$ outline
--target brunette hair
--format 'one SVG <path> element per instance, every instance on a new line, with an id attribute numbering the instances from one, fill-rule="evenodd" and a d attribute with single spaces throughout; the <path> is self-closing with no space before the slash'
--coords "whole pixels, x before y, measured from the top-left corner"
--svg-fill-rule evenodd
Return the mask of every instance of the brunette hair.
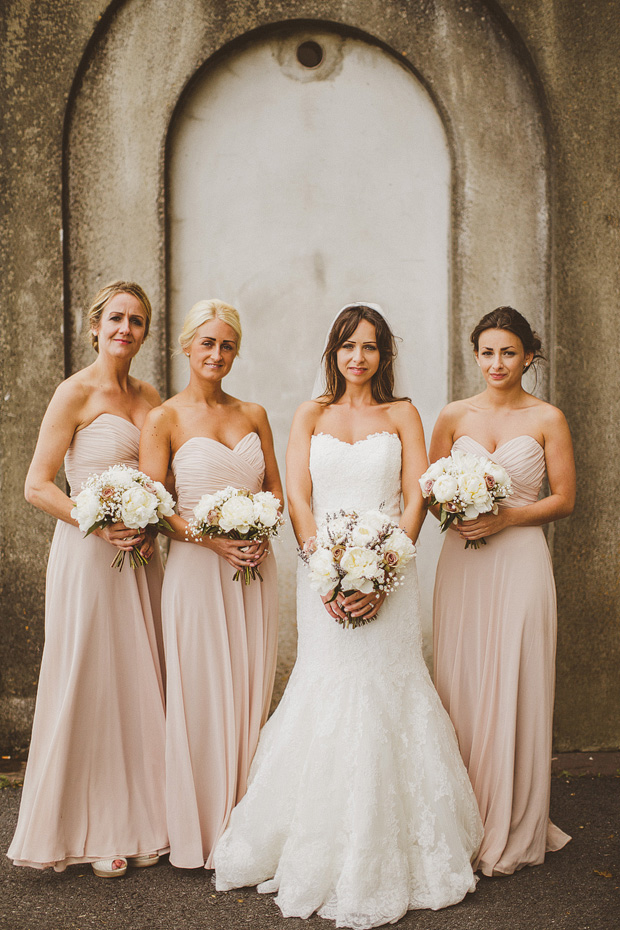
<path id="1" fill-rule="evenodd" d="M 521 340 L 526 354 L 531 352 L 533 356 L 532 362 L 527 366 L 526 371 L 537 359 L 545 359 L 542 349 L 542 343 L 537 333 L 533 331 L 527 319 L 515 309 L 509 306 L 501 306 L 483 316 L 470 335 L 470 340 L 474 348 L 474 352 L 478 354 L 479 344 L 479 338 L 482 332 L 489 329 L 499 329 L 511 332 Z"/>
<path id="2" fill-rule="evenodd" d="M 387 322 L 382 315 L 375 310 L 365 305 L 355 305 L 344 308 L 332 325 L 322 360 L 325 366 L 326 391 L 321 400 L 327 406 L 336 402 L 345 394 L 346 380 L 338 368 L 337 353 L 340 348 L 353 334 L 363 319 L 374 325 L 376 342 L 380 357 L 379 367 L 371 381 L 372 396 L 376 403 L 385 403 L 409 398 L 394 398 L 394 375 L 393 366 L 397 353 L 395 338 Z"/>
<path id="3" fill-rule="evenodd" d="M 97 333 L 93 332 L 93 327 L 99 324 L 103 311 L 108 303 L 116 296 L 120 294 L 128 294 L 136 298 L 141 304 L 146 314 L 145 329 L 145 338 L 148 335 L 152 313 L 151 303 L 141 286 L 134 282 L 128 282 L 119 280 L 111 283 L 99 290 L 87 312 L 87 318 L 91 343 L 96 352 L 99 352 L 98 337 Z"/>

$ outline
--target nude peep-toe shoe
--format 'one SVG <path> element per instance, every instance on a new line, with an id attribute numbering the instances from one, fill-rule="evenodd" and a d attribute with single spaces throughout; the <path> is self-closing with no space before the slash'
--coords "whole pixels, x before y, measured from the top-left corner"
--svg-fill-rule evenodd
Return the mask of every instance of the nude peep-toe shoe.
<path id="1" fill-rule="evenodd" d="M 144 868 L 157 865 L 160 857 L 156 852 L 152 854 L 134 856 L 128 856 L 127 861 L 128 865 L 135 868 Z"/>
<path id="2" fill-rule="evenodd" d="M 120 856 L 112 858 L 97 860 L 91 863 L 92 868 L 95 875 L 101 878 L 113 878 L 122 877 L 126 874 L 127 868 L 127 858 Z M 123 864 L 115 869 L 114 864 L 119 862 Z"/>

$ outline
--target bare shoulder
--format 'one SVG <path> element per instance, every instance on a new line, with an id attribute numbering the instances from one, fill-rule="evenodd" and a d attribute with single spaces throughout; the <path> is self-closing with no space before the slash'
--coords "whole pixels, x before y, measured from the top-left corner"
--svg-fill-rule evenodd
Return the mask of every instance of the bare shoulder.
<path id="1" fill-rule="evenodd" d="M 450 402 L 442 409 L 438 417 L 437 423 L 448 428 L 455 426 L 467 413 L 469 413 L 474 405 L 475 397 L 470 397 Z"/>
<path id="2" fill-rule="evenodd" d="M 152 407 L 156 407 L 162 404 L 161 396 L 154 386 L 148 382 L 137 379 L 132 377 L 131 380 L 134 388 L 146 401 Z"/>
<path id="3" fill-rule="evenodd" d="M 312 431 L 316 425 L 320 416 L 325 411 L 325 406 L 317 400 L 310 400 L 302 403 L 297 409 L 294 416 L 294 422 L 296 425 L 308 428 Z"/>
<path id="4" fill-rule="evenodd" d="M 161 430 L 166 430 L 171 428 L 177 422 L 177 405 L 174 397 L 166 401 L 153 406 L 146 416 L 145 425 L 152 429 Z"/>
<path id="5" fill-rule="evenodd" d="M 546 433 L 568 430 L 568 424 L 565 416 L 560 409 L 549 403 L 536 397 L 535 412 L 540 428 Z"/>
<path id="6" fill-rule="evenodd" d="M 71 416 L 78 421 L 89 400 L 91 392 L 90 378 L 86 374 L 87 368 L 72 375 L 58 385 L 47 409 L 56 413 Z"/>
<path id="7" fill-rule="evenodd" d="M 235 400 L 235 406 L 251 421 L 253 425 L 259 426 L 268 423 L 268 417 L 265 408 L 261 405 L 255 402 L 241 401 Z"/>
<path id="8" fill-rule="evenodd" d="M 421 423 L 421 417 L 416 407 L 408 400 L 400 400 L 391 404 L 388 410 L 388 414 L 391 420 L 399 431 L 418 427 Z"/>

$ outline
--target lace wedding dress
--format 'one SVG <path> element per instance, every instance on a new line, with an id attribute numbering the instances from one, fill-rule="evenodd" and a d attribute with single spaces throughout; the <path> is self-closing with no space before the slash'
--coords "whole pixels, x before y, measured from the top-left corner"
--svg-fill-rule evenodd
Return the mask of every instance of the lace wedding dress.
<path id="1" fill-rule="evenodd" d="M 397 921 L 409 908 L 441 908 L 458 902 L 476 886 L 471 864 L 483 834 L 477 807 L 458 749 L 454 731 L 434 689 L 422 657 L 418 584 L 413 562 L 406 570 L 406 581 L 389 596 L 375 621 L 358 629 L 344 629 L 328 615 L 318 594 L 309 587 L 305 566 L 299 568 L 297 593 L 299 637 L 297 662 L 280 705 L 263 730 L 251 771 L 247 794 L 233 811 L 228 828 L 214 851 L 217 890 L 259 884 L 259 892 L 277 892 L 276 902 L 285 916 L 309 917 L 314 911 L 342 926 L 362 929 Z M 310 464 L 313 487 L 313 510 L 317 519 L 342 508 L 360 511 L 380 507 L 397 519 L 400 505 L 401 444 L 397 434 L 377 433 L 352 446 L 324 433 L 312 437 Z"/>

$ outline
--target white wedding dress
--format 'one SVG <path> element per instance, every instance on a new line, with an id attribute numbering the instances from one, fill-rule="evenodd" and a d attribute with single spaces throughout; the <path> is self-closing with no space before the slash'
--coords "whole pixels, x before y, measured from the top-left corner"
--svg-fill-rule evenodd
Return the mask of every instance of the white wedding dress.
<path id="1" fill-rule="evenodd" d="M 318 594 L 309 587 L 305 566 L 299 567 L 297 591 L 299 641 L 297 661 L 281 703 L 263 730 L 251 770 L 247 793 L 232 813 L 229 825 L 214 852 L 217 890 L 256 885 L 260 892 L 277 892 L 276 902 L 285 916 L 309 917 L 314 911 L 344 927 L 369 928 L 396 921 L 410 908 L 442 908 L 457 903 L 476 886 L 471 864 L 483 835 L 475 798 L 460 756 L 454 730 L 431 682 L 422 656 L 419 599 L 415 562 L 406 569 L 406 581 L 388 597 L 375 621 L 356 629 L 344 629 L 328 615 Z M 351 445 L 324 433 L 312 437 L 310 463 L 313 488 L 313 510 L 318 523 L 327 512 L 381 508 L 396 519 L 400 512 L 401 443 L 396 434 L 382 432 Z"/>

